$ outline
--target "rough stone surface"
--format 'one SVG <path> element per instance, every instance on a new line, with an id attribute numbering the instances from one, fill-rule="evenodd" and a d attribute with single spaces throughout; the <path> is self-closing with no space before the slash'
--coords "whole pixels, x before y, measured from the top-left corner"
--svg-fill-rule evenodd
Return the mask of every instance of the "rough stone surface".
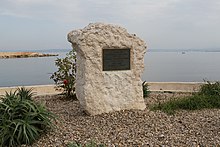
<path id="1" fill-rule="evenodd" d="M 86 112 L 93 115 L 114 111 L 129 109 L 138 109 L 142 110 L 146 108 L 143 98 L 141 75 L 142 75 L 144 68 L 144 55 L 146 51 L 146 46 L 145 42 L 133 34 L 129 34 L 125 29 L 119 26 L 108 24 L 99 23 L 90 24 L 83 29 L 71 31 L 68 35 L 68 41 L 72 43 L 73 48 L 76 49 L 77 55 L 77 68 L 76 89 L 76 93 L 81 105 Z M 130 51 L 130 62 L 131 70 L 115 71 L 103 71 L 102 57 L 102 53 L 103 49 L 124 49 L 129 47 Z"/>

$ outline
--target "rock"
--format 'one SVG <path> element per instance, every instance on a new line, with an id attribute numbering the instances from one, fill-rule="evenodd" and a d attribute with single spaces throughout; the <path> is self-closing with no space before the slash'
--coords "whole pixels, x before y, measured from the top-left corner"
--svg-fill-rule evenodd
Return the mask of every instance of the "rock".
<path id="1" fill-rule="evenodd" d="M 146 51 L 146 45 L 144 41 L 139 38 L 135 35 L 130 34 L 123 28 L 119 26 L 109 24 L 99 23 L 89 24 L 89 25 L 83 29 L 71 31 L 68 35 L 68 41 L 72 43 L 73 48 L 76 49 L 77 55 L 77 66 L 76 89 L 76 94 L 78 98 L 83 109 L 90 114 L 94 115 L 104 113 L 128 109 L 137 109 L 144 110 L 146 106 L 145 105 L 143 97 L 142 85 L 141 76 L 144 70 L 144 55 Z M 117 49 L 123 51 L 123 49 L 129 49 L 130 61 L 130 69 L 126 70 L 117 70 L 103 71 L 103 49 Z"/>
<path id="2" fill-rule="evenodd" d="M 58 56 L 58 54 L 45 54 L 34 52 L 0 52 L 0 58 L 22 58 L 37 57 L 41 57 L 54 56 Z"/>
<path id="3" fill-rule="evenodd" d="M 90 116 L 84 115 L 79 106 L 79 101 L 73 101 L 57 94 L 52 96 L 40 96 L 33 99 L 38 101 L 36 102 L 46 101 L 46 107 L 52 112 L 57 115 L 59 119 L 55 123 L 57 129 L 51 131 L 42 136 L 31 146 L 25 146 L 28 147 L 55 147 L 57 141 L 64 143 L 58 147 L 66 147 L 69 142 L 77 142 L 85 146 L 85 142 L 89 143 L 92 139 L 98 144 L 103 144 L 107 147 L 122 147 L 132 146 L 136 147 L 138 146 L 142 147 L 167 146 L 181 147 L 190 146 L 213 146 L 220 147 L 220 109 L 206 109 L 191 111 L 180 110 L 176 114 L 171 116 L 159 111 L 150 111 L 147 107 L 144 111 L 134 110 L 128 110 L 103 114 L 94 116 Z M 165 98 L 168 102 L 173 96 L 182 98 L 183 94 L 177 94 L 173 95 L 165 93 L 152 92 L 149 97 L 145 100 L 147 105 L 157 104 L 157 101 L 147 101 L 150 99 L 161 99 Z M 184 123 L 186 123 L 189 128 L 188 130 L 182 130 L 182 124 L 178 123 L 180 119 Z M 158 128 L 159 133 L 155 131 L 155 127 Z M 160 134 L 164 139 L 159 140 Z M 207 121 L 211 121 L 211 124 Z"/>

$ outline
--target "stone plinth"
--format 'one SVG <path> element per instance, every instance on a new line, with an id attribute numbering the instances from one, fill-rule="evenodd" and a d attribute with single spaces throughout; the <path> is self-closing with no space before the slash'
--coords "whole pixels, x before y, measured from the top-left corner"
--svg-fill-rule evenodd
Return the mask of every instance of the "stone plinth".
<path id="1" fill-rule="evenodd" d="M 119 26 L 108 24 L 99 23 L 89 24 L 89 25 L 83 29 L 73 31 L 68 34 L 68 41 L 72 43 L 73 48 L 76 49 L 77 55 L 77 65 L 76 88 L 76 94 L 79 101 L 84 110 L 90 114 L 93 115 L 115 111 L 130 109 L 138 109 L 142 110 L 146 108 L 143 97 L 141 76 L 144 69 L 144 55 L 146 51 L 146 43 L 135 35 L 130 34 L 123 28 Z M 109 55 L 107 57 L 103 57 L 104 50 L 111 50 Z M 112 52 L 115 48 L 117 52 Z M 128 51 L 124 55 L 125 49 Z M 102 65 L 105 60 L 106 65 Z M 123 57 L 127 58 L 129 56 L 130 60 Z M 114 61 L 119 59 L 119 61 Z"/>

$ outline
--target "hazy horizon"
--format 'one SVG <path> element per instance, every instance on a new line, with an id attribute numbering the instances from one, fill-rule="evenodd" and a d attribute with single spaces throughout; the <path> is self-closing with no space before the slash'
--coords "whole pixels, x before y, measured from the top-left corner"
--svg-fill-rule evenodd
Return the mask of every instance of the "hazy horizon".
<path id="1" fill-rule="evenodd" d="M 27 49 L 32 50 L 58 48 L 71 48 L 71 44 L 67 40 L 67 33 L 76 29 L 82 29 L 90 23 L 99 22 L 109 23 L 119 25 L 126 28 L 129 33 L 136 34 L 147 43 L 148 48 L 153 49 L 220 49 L 220 27 L 220 1 L 216 0 L 205 1 L 195 0 L 153 0 L 125 0 L 68 0 L 61 1 L 57 0 L 0 0 L 0 19 L 1 23 L 0 36 L 0 49 L 8 50 Z"/>
<path id="2" fill-rule="evenodd" d="M 216 48 L 204 49 L 184 49 L 179 48 L 177 49 L 147 49 L 147 52 L 220 52 L 220 48 Z M 67 52 L 73 49 L 71 48 L 54 49 L 56 48 L 52 49 L 0 49 L 0 52 L 23 52 L 27 51 L 40 52 L 45 53 L 49 52 L 53 53 L 60 52 Z"/>

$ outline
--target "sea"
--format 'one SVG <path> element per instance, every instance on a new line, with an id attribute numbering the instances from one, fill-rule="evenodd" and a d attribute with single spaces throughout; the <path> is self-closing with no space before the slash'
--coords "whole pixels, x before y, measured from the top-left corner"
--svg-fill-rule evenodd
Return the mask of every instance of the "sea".
<path id="1" fill-rule="evenodd" d="M 174 50 L 168 49 L 149 49 L 146 53 L 144 59 L 145 67 L 144 72 L 142 76 L 142 80 L 148 82 L 192 82 L 215 81 L 220 81 L 220 50 L 184 50 L 178 49 Z M 21 51 L 34 51 L 44 53 L 59 54 L 59 56 L 30 58 L 22 58 L 0 59 L 0 87 L 24 86 L 35 85 L 41 85 L 54 84 L 53 80 L 49 78 L 53 72 L 57 71 L 57 67 L 55 65 L 55 60 L 58 58 L 64 58 L 71 49 L 48 49 L 46 50 L 18 50 Z M 1 52 L 6 50 L 0 50 Z"/>

